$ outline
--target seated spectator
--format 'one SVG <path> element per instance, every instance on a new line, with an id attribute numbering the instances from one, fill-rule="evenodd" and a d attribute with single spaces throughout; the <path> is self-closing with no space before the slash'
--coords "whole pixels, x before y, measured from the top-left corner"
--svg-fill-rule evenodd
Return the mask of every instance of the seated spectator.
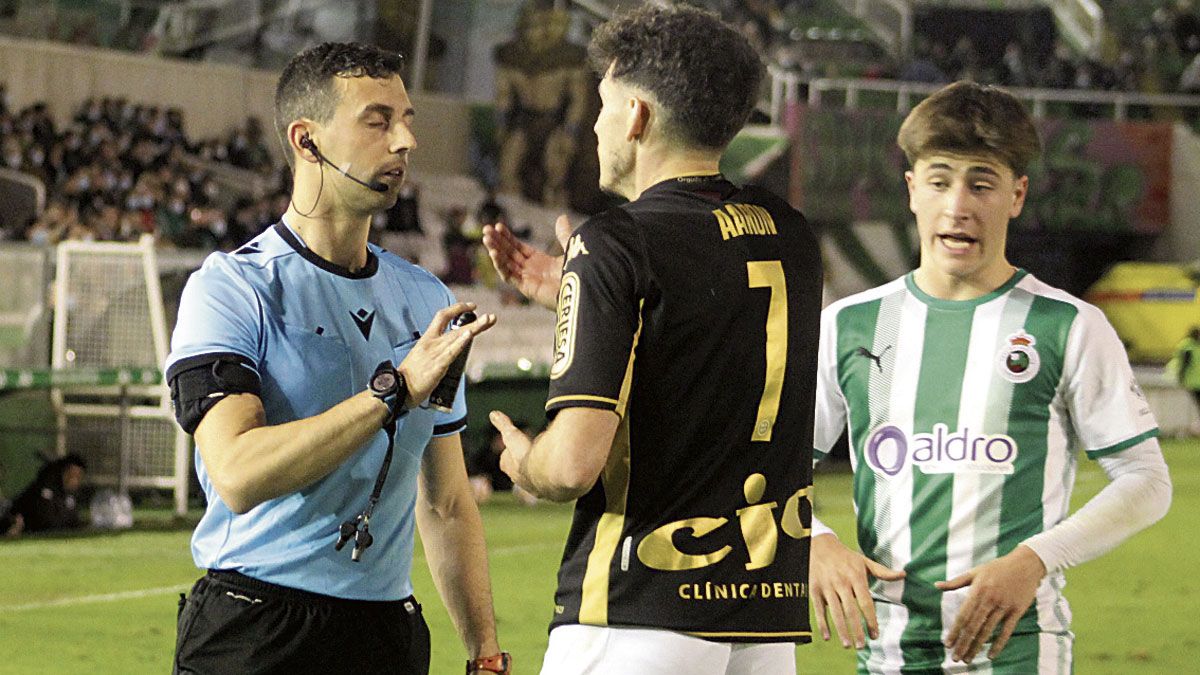
<path id="1" fill-rule="evenodd" d="M 86 463 L 79 455 L 70 454 L 47 462 L 39 471 L 33 482 L 14 500 L 10 512 L 10 528 L 15 526 L 16 521 L 20 520 L 24 532 L 36 532 L 78 528 L 83 526 L 79 511 L 79 494 L 86 474 Z"/>
<path id="2" fill-rule="evenodd" d="M 475 279 L 474 250 L 479 244 L 472 240 L 463 232 L 467 222 L 467 210 L 458 206 L 447 212 L 443 244 L 445 248 L 446 267 L 440 277 L 444 283 L 452 285 L 465 285 L 474 283 Z"/>
<path id="3" fill-rule="evenodd" d="M 0 537 L 7 538 L 12 538 L 21 534 L 24 529 L 24 522 L 23 517 L 19 514 L 12 514 L 8 509 L 8 505 L 6 504 L 0 506 Z"/>
<path id="4" fill-rule="evenodd" d="M 11 514 L 11 502 L 0 493 L 0 538 L 10 538 L 18 535 L 23 531 L 24 523 L 22 516 Z"/>
<path id="5" fill-rule="evenodd" d="M 33 244 L 43 246 L 54 244 L 63 239 L 67 231 L 73 223 L 77 222 L 79 217 L 77 207 L 60 196 L 51 199 L 39 217 L 29 224 L 24 233 L 25 240 Z"/>

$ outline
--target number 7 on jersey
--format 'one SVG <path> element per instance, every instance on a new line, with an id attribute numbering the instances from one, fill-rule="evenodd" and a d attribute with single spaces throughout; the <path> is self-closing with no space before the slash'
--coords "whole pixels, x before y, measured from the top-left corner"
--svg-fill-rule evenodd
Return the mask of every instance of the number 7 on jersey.
<path id="1" fill-rule="evenodd" d="M 749 288 L 770 288 L 770 297 L 766 323 L 766 371 L 763 390 L 751 439 L 753 441 L 770 441 L 773 427 L 779 408 L 787 356 L 788 328 L 786 283 L 781 262 L 777 260 L 747 262 Z"/>

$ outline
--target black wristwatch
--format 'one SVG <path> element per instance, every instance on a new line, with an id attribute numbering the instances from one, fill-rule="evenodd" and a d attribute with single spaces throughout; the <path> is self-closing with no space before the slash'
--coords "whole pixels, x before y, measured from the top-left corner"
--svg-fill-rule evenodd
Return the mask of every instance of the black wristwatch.
<path id="1" fill-rule="evenodd" d="M 404 404 L 408 394 L 406 382 L 403 374 L 396 370 L 390 361 L 384 361 L 379 364 L 370 379 L 368 387 L 371 394 L 386 404 L 390 412 L 384 423 L 385 427 L 391 424 L 397 419 L 408 412 Z"/>

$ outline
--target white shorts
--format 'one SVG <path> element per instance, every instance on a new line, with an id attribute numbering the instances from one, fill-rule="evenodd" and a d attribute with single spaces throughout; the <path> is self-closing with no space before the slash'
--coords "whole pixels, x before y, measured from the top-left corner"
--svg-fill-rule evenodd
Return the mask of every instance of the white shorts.
<path id="1" fill-rule="evenodd" d="M 541 671 L 542 675 L 720 675 L 796 675 L 795 645 L 791 643 L 738 643 L 714 642 L 672 631 L 644 628 L 567 625 L 553 628 Z"/>

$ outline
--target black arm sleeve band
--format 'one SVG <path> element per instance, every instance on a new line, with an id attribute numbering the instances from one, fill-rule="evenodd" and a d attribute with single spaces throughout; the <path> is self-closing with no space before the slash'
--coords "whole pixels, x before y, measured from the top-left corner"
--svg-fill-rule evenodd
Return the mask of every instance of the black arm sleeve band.
<path id="1" fill-rule="evenodd" d="M 193 434 L 206 413 L 218 402 L 226 396 L 233 394 L 248 393 L 261 396 L 261 382 L 253 362 L 238 353 L 209 353 L 180 360 L 169 368 L 167 374 L 175 416 L 181 427 L 189 434 Z"/>

